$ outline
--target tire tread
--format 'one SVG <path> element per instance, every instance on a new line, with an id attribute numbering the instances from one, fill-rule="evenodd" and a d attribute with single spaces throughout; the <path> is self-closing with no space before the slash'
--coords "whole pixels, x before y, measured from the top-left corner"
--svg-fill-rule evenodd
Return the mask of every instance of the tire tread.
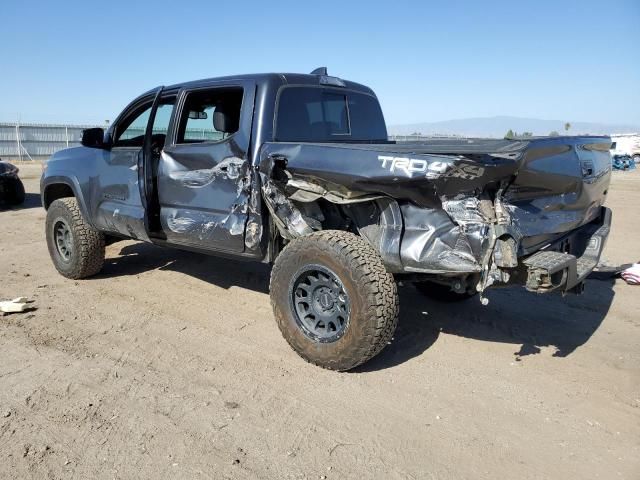
<path id="1" fill-rule="evenodd" d="M 73 279 L 80 279 L 89 277 L 98 273 L 103 268 L 105 257 L 105 241 L 104 234 L 96 230 L 86 223 L 83 217 L 76 198 L 75 197 L 56 199 L 49 207 L 48 213 L 61 210 L 63 216 L 68 216 L 68 220 L 74 237 L 77 241 L 79 258 L 74 264 L 72 269 L 67 271 L 61 270 L 54 258 L 54 264 L 56 268 L 63 276 Z M 50 244 L 50 253 L 53 259 L 55 254 Z M 53 227 L 47 221 L 47 230 Z M 51 232 L 47 231 L 48 240 Z"/>
<path id="2" fill-rule="evenodd" d="M 283 250 L 275 262 L 271 274 L 270 289 L 279 288 L 288 288 L 287 278 L 282 278 L 282 265 L 285 258 L 299 255 L 313 243 L 328 246 L 348 268 L 356 284 L 364 291 L 368 301 L 362 316 L 373 320 L 374 326 L 360 342 L 358 348 L 347 357 L 320 363 L 308 355 L 294 348 L 288 337 L 287 320 L 271 294 L 271 304 L 282 334 L 295 351 L 309 363 L 331 370 L 348 370 L 364 363 L 375 356 L 391 341 L 398 322 L 399 303 L 396 283 L 393 277 L 386 269 L 380 256 L 368 242 L 353 233 L 335 230 L 325 230 L 292 240 Z"/>

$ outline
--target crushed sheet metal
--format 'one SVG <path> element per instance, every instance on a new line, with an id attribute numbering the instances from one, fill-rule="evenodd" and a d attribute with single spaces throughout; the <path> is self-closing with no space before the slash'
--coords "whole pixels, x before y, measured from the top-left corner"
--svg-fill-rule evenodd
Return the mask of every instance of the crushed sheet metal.
<path id="1" fill-rule="evenodd" d="M 287 239 L 291 239 L 309 234 L 314 231 L 304 219 L 301 212 L 293 203 L 278 187 L 275 183 L 265 175 L 261 173 L 262 181 L 262 189 L 264 201 L 271 213 L 282 236 Z"/>
<path id="2" fill-rule="evenodd" d="M 177 181 L 190 188 L 202 188 L 212 183 L 215 178 L 223 175 L 232 180 L 236 179 L 240 176 L 242 168 L 245 162 L 243 159 L 235 157 L 228 157 L 209 169 L 189 170 L 182 166 L 183 170 L 174 169 L 169 172 L 169 177 L 173 180 Z M 163 153 L 163 159 L 166 163 L 170 157 Z M 179 164 L 173 162 L 177 169 Z"/>
<path id="3" fill-rule="evenodd" d="M 405 147 L 398 145 L 366 145 L 352 144 L 348 145 L 265 143 L 261 152 L 260 171 L 269 174 L 273 168 L 274 158 L 286 159 L 284 168 L 301 191 L 327 196 L 318 186 L 340 199 L 349 199 L 367 196 L 385 196 L 400 201 L 408 201 L 422 207 L 441 208 L 441 198 L 454 199 L 457 195 L 476 196 L 486 187 L 512 177 L 517 170 L 523 146 L 506 158 L 488 153 L 468 155 L 420 152 L 420 145 L 412 145 L 413 152 L 400 153 Z M 389 157 L 393 160 L 381 160 L 377 157 Z M 312 198 L 306 195 L 305 200 Z M 300 181 L 308 182 L 303 185 Z"/>
<path id="4" fill-rule="evenodd" d="M 252 220 L 247 223 L 246 231 L 245 244 L 249 249 L 255 249 L 260 243 L 262 235 L 262 224 Z"/>
<path id="5" fill-rule="evenodd" d="M 476 197 L 468 197 L 458 200 L 442 200 L 442 207 L 447 213 L 453 219 L 460 225 L 477 224 L 485 224 L 492 219 L 491 218 L 487 218 L 486 209 L 481 208 L 481 201 Z M 492 211 L 491 201 L 489 207 Z"/>
<path id="6" fill-rule="evenodd" d="M 291 200 L 309 203 L 322 198 L 334 203 L 339 204 L 345 204 L 369 201 L 384 197 L 383 195 L 365 194 L 356 195 L 354 192 L 345 191 L 344 187 L 336 185 L 331 185 L 325 182 L 306 180 L 299 178 L 293 177 L 288 179 L 286 185 L 287 191 L 293 192 L 288 196 Z"/>
<path id="7" fill-rule="evenodd" d="M 404 219 L 404 234 L 401 241 L 400 252 L 402 263 L 406 271 L 432 273 L 444 273 L 479 272 L 481 268 L 468 237 L 459 225 L 454 224 L 445 211 L 438 209 L 422 209 L 409 203 L 401 206 Z M 480 243 L 484 240 L 479 231 L 474 231 L 476 242 Z"/>
<path id="8" fill-rule="evenodd" d="M 219 221 L 213 220 L 211 215 L 205 212 L 194 211 L 181 209 L 181 210 L 174 209 L 166 218 L 168 228 L 175 233 L 193 235 L 201 241 L 205 241 L 212 238 L 216 229 L 224 229 L 231 235 L 240 235 L 244 232 L 245 214 L 246 206 L 238 206 Z"/>

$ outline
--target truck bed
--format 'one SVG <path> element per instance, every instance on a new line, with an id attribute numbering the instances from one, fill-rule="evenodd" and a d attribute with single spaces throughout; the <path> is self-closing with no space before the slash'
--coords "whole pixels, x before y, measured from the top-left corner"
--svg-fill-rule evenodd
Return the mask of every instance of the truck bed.
<path id="1" fill-rule="evenodd" d="M 404 239 L 413 227 L 423 237 L 430 220 L 444 226 L 448 217 L 459 227 L 467 230 L 473 222 L 481 232 L 478 205 L 482 199 L 489 199 L 493 208 L 497 208 L 497 198 L 518 243 L 518 256 L 532 253 L 578 228 L 591 222 L 599 216 L 608 190 L 611 167 L 609 150 L 611 143 L 610 137 L 585 136 L 541 137 L 522 140 L 470 139 L 438 139 L 415 143 L 266 143 L 261 153 L 261 164 L 269 164 L 275 159 L 283 159 L 289 179 L 287 189 L 294 200 L 311 201 L 323 197 L 335 203 L 352 203 L 378 197 L 386 197 L 396 200 L 405 210 Z M 416 265 L 424 263 L 424 256 L 416 255 Z"/>

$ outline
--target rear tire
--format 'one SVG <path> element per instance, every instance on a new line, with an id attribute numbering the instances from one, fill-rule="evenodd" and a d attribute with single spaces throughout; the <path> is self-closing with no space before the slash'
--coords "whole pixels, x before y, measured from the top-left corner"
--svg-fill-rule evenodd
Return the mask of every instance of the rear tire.
<path id="1" fill-rule="evenodd" d="M 429 298 L 444 303 L 454 303 L 467 300 L 476 296 L 478 292 L 471 292 L 467 291 L 463 293 L 459 293 L 451 289 L 451 286 L 428 281 L 424 281 L 422 282 L 414 282 L 414 286 L 420 293 Z"/>
<path id="2" fill-rule="evenodd" d="M 342 371 L 351 369 L 369 360 L 381 351 L 391 340 L 396 328 L 398 319 L 398 298 L 396 284 L 392 275 L 387 272 L 379 255 L 367 242 L 352 233 L 328 230 L 314 233 L 291 241 L 276 258 L 271 275 L 270 290 L 271 302 L 275 317 L 282 334 L 293 349 L 306 361 L 326 369 Z"/>
<path id="3" fill-rule="evenodd" d="M 47 212 L 46 223 L 46 237 L 49 252 L 54 265 L 60 274 L 71 279 L 81 279 L 97 274 L 103 266 L 105 257 L 105 242 L 104 235 L 87 224 L 83 218 L 76 199 L 72 198 L 62 198 L 52 202 Z"/>

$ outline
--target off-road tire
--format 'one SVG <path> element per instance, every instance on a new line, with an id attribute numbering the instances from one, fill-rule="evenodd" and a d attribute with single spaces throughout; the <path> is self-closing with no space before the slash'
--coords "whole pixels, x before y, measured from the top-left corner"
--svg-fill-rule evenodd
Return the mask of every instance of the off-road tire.
<path id="1" fill-rule="evenodd" d="M 87 224 L 82 215 L 76 199 L 72 198 L 62 198 L 52 202 L 47 212 L 46 223 L 46 237 L 49 252 L 55 267 L 61 275 L 71 279 L 82 279 L 97 274 L 103 267 L 105 256 L 105 242 L 104 235 Z M 69 260 L 65 261 L 61 255 L 56 244 L 54 226 L 61 220 L 68 224 L 71 233 L 73 249 Z"/>
<path id="2" fill-rule="evenodd" d="M 12 205 L 21 205 L 25 200 L 25 191 L 24 186 L 22 182 L 19 178 L 16 178 L 13 183 L 13 191 L 8 198 L 8 203 Z"/>
<path id="3" fill-rule="evenodd" d="M 314 233 L 291 241 L 276 258 L 271 274 L 270 287 L 270 298 L 275 317 L 282 334 L 292 348 L 306 361 L 326 369 L 341 371 L 350 370 L 377 355 L 391 340 L 397 326 L 399 305 L 396 283 L 392 275 L 387 272 L 379 255 L 365 240 L 349 232 L 328 230 Z M 330 269 L 342 283 L 350 301 L 350 311 L 349 320 L 342 336 L 335 341 L 324 343 L 311 339 L 299 325 L 291 300 L 293 283 L 297 272 L 308 265 L 318 265 Z"/>
<path id="4" fill-rule="evenodd" d="M 428 281 L 424 281 L 422 282 L 414 282 L 414 287 L 423 295 L 434 300 L 445 303 L 454 303 L 467 300 L 476 296 L 478 292 L 471 292 L 467 291 L 463 293 L 459 293 L 451 289 L 450 286 Z"/>

